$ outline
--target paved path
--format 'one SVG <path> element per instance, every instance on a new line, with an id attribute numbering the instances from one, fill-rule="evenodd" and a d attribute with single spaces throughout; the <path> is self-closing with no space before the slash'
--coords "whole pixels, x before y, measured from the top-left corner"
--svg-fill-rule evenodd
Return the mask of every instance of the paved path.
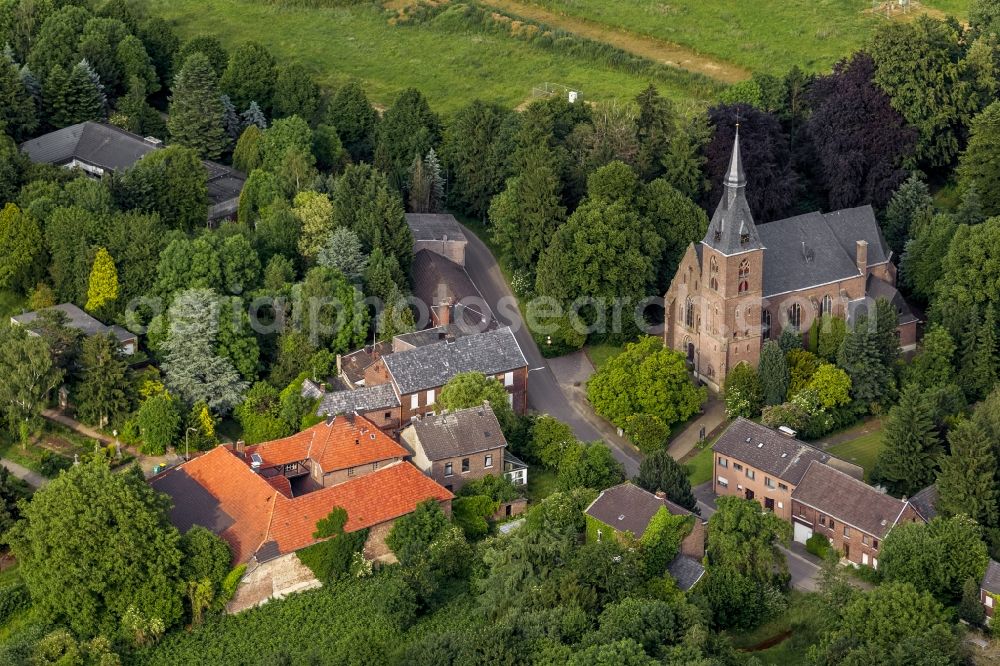
<path id="1" fill-rule="evenodd" d="M 578 439 L 585 441 L 603 440 L 608 444 L 617 459 L 624 465 L 627 476 L 637 475 L 641 455 L 635 447 L 618 437 L 613 427 L 595 414 L 589 404 L 576 398 L 571 399 L 563 390 L 524 323 L 517 307 L 515 298 L 489 248 L 470 229 L 464 228 L 467 239 L 466 254 L 466 270 L 494 312 L 499 324 L 512 326 L 517 341 L 529 364 L 529 382 L 528 386 L 529 406 L 538 412 L 547 414 L 570 425 Z M 510 303 L 512 307 L 497 307 L 502 300 Z"/>
<path id="2" fill-rule="evenodd" d="M 50 481 L 43 476 L 15 462 L 8 459 L 2 458 L 0 464 L 16 477 L 25 481 L 35 489 L 40 488 Z"/>
<path id="3" fill-rule="evenodd" d="M 725 406 L 724 401 L 717 396 L 710 394 L 709 399 L 705 406 L 703 414 L 696 420 L 690 424 L 668 444 L 668 451 L 672 457 L 679 461 L 684 459 L 699 443 L 703 439 L 708 436 L 726 421 Z"/>
<path id="4" fill-rule="evenodd" d="M 47 409 L 42 411 L 42 415 L 49 420 L 60 424 L 78 433 L 101 442 L 106 445 L 114 443 L 113 438 L 85 425 L 58 411 L 53 409 Z"/>

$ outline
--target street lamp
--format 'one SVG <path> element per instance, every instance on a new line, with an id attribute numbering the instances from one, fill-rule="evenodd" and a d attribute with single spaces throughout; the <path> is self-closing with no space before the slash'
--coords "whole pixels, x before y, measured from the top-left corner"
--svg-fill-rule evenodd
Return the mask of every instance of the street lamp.
<path id="1" fill-rule="evenodd" d="M 193 426 L 186 429 L 185 434 L 185 458 L 184 456 L 185 461 L 189 460 L 188 434 L 192 431 L 196 431 L 199 429 Z"/>

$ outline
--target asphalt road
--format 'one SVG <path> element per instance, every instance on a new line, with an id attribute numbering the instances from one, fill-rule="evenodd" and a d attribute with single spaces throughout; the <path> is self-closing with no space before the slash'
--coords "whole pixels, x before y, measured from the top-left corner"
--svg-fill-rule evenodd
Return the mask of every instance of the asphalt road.
<path id="1" fill-rule="evenodd" d="M 478 288 L 500 324 L 510 326 L 529 365 L 528 398 L 530 407 L 538 412 L 547 414 L 569 425 L 581 441 L 603 440 L 611 449 L 615 456 L 624 466 L 629 477 L 637 474 L 641 458 L 639 452 L 632 451 L 607 438 L 571 405 L 523 321 L 514 296 L 489 248 L 470 229 L 464 228 L 467 240 L 466 253 L 466 271 Z"/>

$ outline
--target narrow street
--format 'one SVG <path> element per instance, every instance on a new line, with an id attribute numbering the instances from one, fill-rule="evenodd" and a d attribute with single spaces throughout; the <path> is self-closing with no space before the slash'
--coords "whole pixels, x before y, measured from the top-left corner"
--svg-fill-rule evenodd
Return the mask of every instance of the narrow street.
<path id="1" fill-rule="evenodd" d="M 464 228 L 468 243 L 466 249 L 466 270 L 494 312 L 500 324 L 511 326 L 529 366 L 528 394 L 530 407 L 540 413 L 548 414 L 570 425 L 578 439 L 585 441 L 603 440 L 611 449 L 617 459 L 624 465 L 627 476 L 631 477 L 638 473 L 641 454 L 636 448 L 618 436 L 613 426 L 597 415 L 586 401 L 572 400 L 566 394 L 524 323 L 516 308 L 499 308 L 495 305 L 505 298 L 515 299 L 491 251 L 470 229 Z"/>

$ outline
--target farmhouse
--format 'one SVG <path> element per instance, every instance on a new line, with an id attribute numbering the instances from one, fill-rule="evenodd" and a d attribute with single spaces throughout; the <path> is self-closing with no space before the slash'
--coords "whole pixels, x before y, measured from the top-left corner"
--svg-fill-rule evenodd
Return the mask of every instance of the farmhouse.
<path id="1" fill-rule="evenodd" d="M 108 124 L 87 121 L 54 131 L 23 143 L 20 149 L 35 163 L 45 163 L 80 169 L 92 177 L 99 178 L 105 174 L 128 169 L 147 154 L 162 147 L 162 141 L 151 137 L 144 138 Z M 214 162 L 204 161 L 209 202 L 208 221 L 213 222 L 232 217 L 236 214 L 245 176 L 236 170 Z"/>
<path id="2" fill-rule="evenodd" d="M 665 344 L 686 354 L 688 362 L 698 377 L 718 391 L 727 373 L 740 361 L 758 365 L 761 344 L 787 329 L 805 335 L 816 316 L 830 315 L 852 321 L 863 312 L 874 310 L 874 300 L 884 296 L 896 307 L 899 319 L 898 336 L 903 350 L 915 349 L 918 320 L 895 287 L 896 270 L 870 205 L 823 214 L 816 212 L 755 226 L 745 195 L 746 178 L 741 163 L 738 128 L 731 160 L 723 183 L 725 190 L 701 243 L 689 245 L 666 294 Z"/>
<path id="3" fill-rule="evenodd" d="M 111 333 L 117 339 L 121 353 L 125 355 L 133 355 L 138 348 L 138 339 L 136 335 L 118 325 L 107 325 L 101 322 L 74 304 L 70 303 L 63 303 L 47 309 L 61 313 L 65 326 L 81 331 L 85 336 L 89 337 Z M 26 327 L 30 334 L 36 334 L 32 323 L 36 324 L 42 311 L 28 312 L 11 317 L 11 323 Z"/>

